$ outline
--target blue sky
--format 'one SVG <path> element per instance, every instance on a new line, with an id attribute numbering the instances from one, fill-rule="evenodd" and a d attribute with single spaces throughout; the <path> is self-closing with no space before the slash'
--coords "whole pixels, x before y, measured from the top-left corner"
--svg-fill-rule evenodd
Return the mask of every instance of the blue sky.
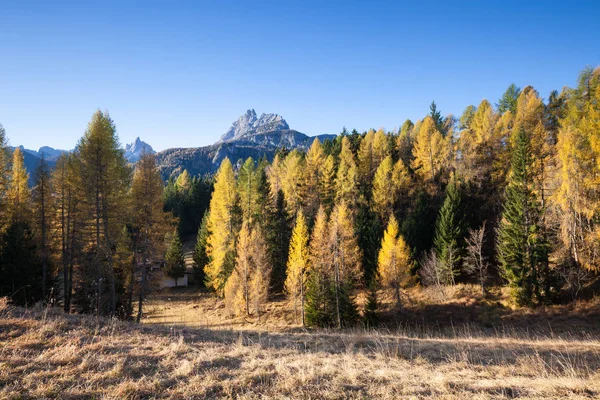
<path id="1" fill-rule="evenodd" d="M 73 148 L 96 109 L 108 110 L 116 123 L 122 144 L 133 141 L 137 135 L 157 149 L 210 145 L 247 109 L 282 114 L 293 129 L 309 134 L 338 133 L 341 129 L 396 128 L 407 118 L 418 119 L 425 115 L 433 99 L 444 114 L 460 114 L 466 106 L 487 98 L 495 102 L 512 81 L 522 87 L 530 83 L 545 97 L 554 89 L 575 85 L 578 72 L 587 65 L 600 65 L 600 2 L 484 1 L 446 2 L 429 1 L 411 5 L 401 1 L 353 1 L 154 2 L 12 1 L 0 0 L 0 119 L 12 144 L 36 149 L 44 144 L 59 148 Z"/>

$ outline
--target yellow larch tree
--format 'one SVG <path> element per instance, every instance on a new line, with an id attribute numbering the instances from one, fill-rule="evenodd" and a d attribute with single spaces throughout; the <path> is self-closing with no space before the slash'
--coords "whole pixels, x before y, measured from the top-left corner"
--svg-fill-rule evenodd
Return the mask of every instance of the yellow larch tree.
<path id="1" fill-rule="evenodd" d="M 315 215 L 319 207 L 321 201 L 320 196 L 320 192 L 322 187 L 324 178 L 331 179 L 331 176 L 325 176 L 325 173 L 331 173 L 331 170 L 326 170 L 326 156 L 319 140 L 315 139 L 311 145 L 306 155 L 305 162 L 305 169 L 304 178 L 305 186 L 304 190 L 306 199 L 305 197 L 306 212 L 308 217 L 311 218 Z"/>
<path id="2" fill-rule="evenodd" d="M 332 208 L 336 193 L 336 172 L 335 159 L 333 155 L 328 155 L 325 160 L 320 170 L 321 179 L 319 185 L 320 202 L 329 212 Z"/>
<path id="3" fill-rule="evenodd" d="M 286 291 L 294 300 L 294 309 L 297 317 L 298 304 L 300 306 L 301 314 L 301 322 L 304 327 L 305 322 L 304 307 L 306 289 L 306 285 L 309 256 L 308 247 L 309 234 L 304 215 L 299 209 L 296 219 L 296 224 L 292 232 L 289 251 L 289 255 L 287 265 L 285 287 Z"/>
<path id="4" fill-rule="evenodd" d="M 295 216 L 297 211 L 303 206 L 305 191 L 304 174 L 305 164 L 303 155 L 297 150 L 294 150 L 289 153 L 285 159 L 283 172 L 283 178 L 281 183 L 287 207 L 288 213 L 291 216 Z"/>
<path id="5" fill-rule="evenodd" d="M 394 165 L 391 156 L 387 156 L 380 164 L 376 171 L 372 185 L 372 207 L 375 212 L 379 216 L 381 220 L 385 220 L 391 211 L 396 200 L 393 176 Z"/>
<path id="6" fill-rule="evenodd" d="M 349 290 L 357 279 L 361 276 L 361 262 L 362 254 L 357 242 L 353 218 L 349 209 L 345 202 L 341 201 L 335 207 L 332 213 L 329 224 L 329 238 L 331 254 L 331 258 L 336 305 L 337 326 L 340 328 L 344 322 L 342 318 L 342 313 L 347 313 L 349 308 L 354 308 L 349 297 Z"/>
<path id="7" fill-rule="evenodd" d="M 208 222 L 208 229 L 210 233 L 207 239 L 206 253 L 210 260 L 205 269 L 207 285 L 215 290 L 217 294 L 222 295 L 224 286 L 233 268 L 235 249 L 235 236 L 236 230 L 234 224 L 234 209 L 237 203 L 236 182 L 232 165 L 228 158 L 224 158 L 215 177 L 214 189 L 210 203 L 210 214 Z"/>
<path id="8" fill-rule="evenodd" d="M 374 135 L 372 147 L 372 159 L 374 172 L 378 168 L 381 163 L 386 157 L 390 155 L 390 142 L 388 136 L 383 129 L 379 129 Z"/>
<path id="9" fill-rule="evenodd" d="M 357 168 L 351 148 L 350 140 L 345 136 L 342 140 L 342 145 L 336 179 L 336 203 L 344 201 L 350 204 L 354 204 L 358 193 L 357 182 Z"/>
<path id="10" fill-rule="evenodd" d="M 375 132 L 370 129 L 360 141 L 358 152 L 357 178 L 361 185 L 367 186 L 371 181 L 376 168 L 374 165 L 373 144 L 375 136 Z"/>
<path id="11" fill-rule="evenodd" d="M 439 174 L 446 168 L 448 161 L 450 148 L 448 144 L 448 140 L 442 136 L 431 117 L 426 117 L 423 121 L 418 131 L 413 148 L 413 161 L 412 166 L 415 171 L 423 180 L 433 182 L 437 181 Z"/>
<path id="12" fill-rule="evenodd" d="M 401 303 L 400 292 L 400 285 L 403 278 L 408 272 L 410 265 L 410 251 L 399 231 L 399 227 L 396 218 L 392 215 L 390 218 L 381 243 L 381 248 L 378 255 L 378 272 L 379 280 L 382 286 L 394 289 L 395 297 L 399 308 Z"/>
<path id="13" fill-rule="evenodd" d="M 11 177 L 8 186 L 6 202 L 8 219 L 10 223 L 30 222 L 31 192 L 28 185 L 29 174 L 26 170 L 24 163 L 24 156 L 20 148 L 17 148 L 13 151 Z"/>

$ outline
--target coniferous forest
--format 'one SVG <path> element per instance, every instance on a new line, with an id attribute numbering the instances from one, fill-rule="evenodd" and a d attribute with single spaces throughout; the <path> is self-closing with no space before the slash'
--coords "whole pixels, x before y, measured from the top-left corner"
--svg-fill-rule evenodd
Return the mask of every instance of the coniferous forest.
<path id="1" fill-rule="evenodd" d="M 224 160 L 215 176 L 190 176 L 187 171 L 163 181 L 154 155 L 146 154 L 132 166 L 124 157 L 114 120 L 105 112 L 96 111 L 73 152 L 62 155 L 53 168 L 43 160 L 35 171 L 26 171 L 22 150 L 9 151 L 7 133 L 0 126 L 0 297 L 6 296 L 14 304 L 28 306 L 41 302 L 74 313 L 97 314 L 141 321 L 147 296 L 155 290 L 159 271 L 178 281 L 185 274 L 184 243 L 193 242 L 194 278 L 198 286 L 223 298 L 231 315 L 261 317 L 272 298 L 286 296 L 300 325 L 337 328 L 377 324 L 379 293 L 391 293 L 400 320 L 407 288 L 418 286 L 448 287 L 462 283 L 476 284 L 484 298 L 491 288 L 506 287 L 514 307 L 533 307 L 574 301 L 599 278 L 600 263 L 600 69 L 587 68 L 580 72 L 576 87 L 541 95 L 535 88 L 511 85 L 501 97 L 467 106 L 461 116 L 444 115 L 434 102 L 421 120 L 406 120 L 398 130 L 344 131 L 332 140 L 315 140 L 306 152 L 281 148 L 272 159 Z M 357 302 L 358 293 L 366 294 L 367 301 Z"/>

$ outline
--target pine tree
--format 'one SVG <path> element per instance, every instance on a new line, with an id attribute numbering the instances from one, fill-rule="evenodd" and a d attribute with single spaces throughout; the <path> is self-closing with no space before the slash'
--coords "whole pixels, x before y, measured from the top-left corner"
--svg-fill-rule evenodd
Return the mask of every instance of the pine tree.
<path id="1" fill-rule="evenodd" d="M 540 299 L 541 294 L 540 283 L 540 269 L 548 261 L 547 246 L 540 234 L 540 225 L 541 211 L 538 199 L 535 194 L 532 174 L 534 161 L 532 156 L 529 135 L 521 128 L 515 137 L 509 182 L 506 191 L 501 224 L 498 233 L 498 253 L 503 275 L 508 282 L 515 302 L 520 305 L 531 304 Z"/>
<path id="2" fill-rule="evenodd" d="M 383 287 L 393 288 L 398 308 L 401 304 L 400 289 L 402 278 L 407 275 L 409 269 L 410 253 L 408 247 L 399 232 L 399 226 L 393 214 L 390 218 L 381 243 L 381 248 L 378 255 L 378 274 L 380 282 Z"/>
<path id="3" fill-rule="evenodd" d="M 433 122 L 437 130 L 444 136 L 446 135 L 445 124 L 445 120 L 442 116 L 440 111 L 437 108 L 435 101 L 432 101 L 431 105 L 430 106 L 430 112 L 429 116 Z"/>
<path id="4" fill-rule="evenodd" d="M 185 263 L 182 243 L 176 230 L 171 236 L 169 242 L 169 246 L 165 255 L 165 271 L 167 275 L 175 280 L 175 285 L 178 287 L 177 280 L 185 275 L 186 268 Z"/>
<path id="5" fill-rule="evenodd" d="M 210 260 L 206 253 L 207 241 L 209 234 L 208 225 L 209 215 L 209 211 L 205 211 L 201 224 L 197 234 L 197 240 L 194 249 L 193 257 L 194 263 L 194 270 L 195 278 L 199 285 L 203 286 L 205 279 L 204 269 Z"/>
<path id="6" fill-rule="evenodd" d="M 283 292 L 286 278 L 286 266 L 288 255 L 291 233 L 291 226 L 290 219 L 286 210 L 287 209 L 284 197 L 283 192 L 279 191 L 276 196 L 274 202 L 270 200 L 267 209 L 267 216 L 264 228 L 270 263 L 272 266 L 272 274 L 270 280 L 270 286 L 272 293 L 278 294 Z"/>
<path id="7" fill-rule="evenodd" d="M 205 269 L 207 285 L 221 295 L 226 281 L 234 267 L 235 255 L 235 236 L 236 232 L 235 209 L 237 204 L 236 183 L 233 168 L 229 159 L 225 157 L 215 177 L 214 191 L 210 203 L 210 214 L 208 222 L 208 229 L 210 233 L 207 240 L 206 253 L 210 260 Z"/>
<path id="8" fill-rule="evenodd" d="M 297 309 L 298 301 L 300 304 L 301 316 L 301 320 L 303 327 L 305 323 L 304 304 L 305 301 L 306 281 L 308 265 L 308 228 L 301 209 L 296 216 L 296 224 L 292 233 L 290 244 L 285 284 L 286 292 L 294 298 L 294 308 Z"/>
<path id="9" fill-rule="evenodd" d="M 456 184 L 456 177 L 446 186 L 446 196 L 437 218 L 435 226 L 434 246 L 437 255 L 443 267 L 445 280 L 449 283 L 454 284 L 460 260 L 460 255 L 462 247 L 463 233 L 464 229 L 461 205 L 461 197 Z"/>

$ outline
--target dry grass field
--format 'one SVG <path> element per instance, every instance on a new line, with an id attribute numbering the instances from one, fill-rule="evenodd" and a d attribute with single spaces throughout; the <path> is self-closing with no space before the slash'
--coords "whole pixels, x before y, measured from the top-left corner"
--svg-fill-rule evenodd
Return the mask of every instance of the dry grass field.
<path id="1" fill-rule="evenodd" d="M 600 336 L 593 324 L 597 322 L 598 304 L 578 304 L 568 321 L 564 309 L 539 311 L 508 311 L 498 316 L 503 327 L 485 328 L 486 323 L 465 325 L 453 324 L 448 330 L 434 324 L 421 326 L 407 324 L 396 329 L 332 331 L 309 331 L 296 328 L 280 315 L 269 321 L 269 329 L 255 330 L 256 321 L 232 321 L 219 327 L 214 324 L 219 313 L 224 311 L 216 301 L 207 312 L 200 308 L 215 299 L 190 300 L 191 292 L 165 293 L 172 298 L 171 306 L 153 310 L 156 323 L 178 307 L 176 303 L 208 316 L 186 323 L 149 324 L 153 314 L 141 325 L 87 316 L 65 315 L 54 309 L 19 309 L 0 302 L 0 399 L 56 398 L 66 399 L 85 398 L 132 399 L 161 398 L 294 398 L 311 399 L 368 398 L 388 399 L 407 398 L 486 399 L 523 398 L 541 399 L 564 398 L 596 399 L 600 397 Z M 428 311 L 426 294 L 405 310 L 406 314 Z M 274 328 L 278 324 L 290 324 L 288 328 Z M 158 307 L 160 298 L 154 297 L 154 307 Z M 448 298 L 446 304 L 461 300 Z M 550 329 L 554 322 L 560 329 Z"/>

